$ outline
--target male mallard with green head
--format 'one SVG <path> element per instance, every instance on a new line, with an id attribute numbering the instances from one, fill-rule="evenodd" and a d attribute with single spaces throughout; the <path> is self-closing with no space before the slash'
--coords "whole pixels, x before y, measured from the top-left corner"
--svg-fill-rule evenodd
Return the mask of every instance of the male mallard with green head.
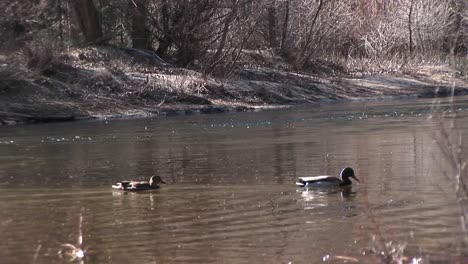
<path id="1" fill-rule="evenodd" d="M 300 177 L 295 184 L 301 187 L 342 187 L 351 186 L 353 182 L 349 179 L 352 178 L 359 182 L 359 181 L 355 175 L 353 169 L 349 167 L 342 169 L 339 177 L 329 176 L 328 175 L 322 176 L 304 177 Z"/>
<path id="2" fill-rule="evenodd" d="M 159 184 L 166 184 L 166 182 L 164 182 L 160 176 L 152 175 L 149 181 L 125 181 L 117 182 L 116 184 L 112 185 L 112 188 L 120 190 L 131 191 L 139 191 L 156 189 L 160 188 Z"/>

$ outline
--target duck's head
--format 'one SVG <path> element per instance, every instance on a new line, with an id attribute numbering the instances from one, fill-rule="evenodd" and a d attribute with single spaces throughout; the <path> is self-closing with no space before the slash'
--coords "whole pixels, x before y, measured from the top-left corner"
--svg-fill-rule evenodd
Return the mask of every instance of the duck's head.
<path id="1" fill-rule="evenodd" d="M 340 177 L 342 180 L 343 181 L 349 180 L 349 178 L 353 178 L 354 179 L 358 182 L 360 182 L 356 176 L 355 176 L 353 168 L 347 167 L 343 169 L 340 174 Z"/>
<path id="2" fill-rule="evenodd" d="M 155 186 L 159 184 L 166 184 L 166 182 L 164 182 L 160 176 L 154 175 L 150 177 L 149 183 L 151 186 Z"/>

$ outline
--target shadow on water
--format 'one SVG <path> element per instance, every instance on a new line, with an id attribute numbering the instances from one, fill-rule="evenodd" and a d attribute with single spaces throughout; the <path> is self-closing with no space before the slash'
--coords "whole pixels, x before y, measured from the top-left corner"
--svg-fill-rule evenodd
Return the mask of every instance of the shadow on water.
<path id="1" fill-rule="evenodd" d="M 62 124 L 44 124 L 0 128 L 0 231 L 2 235 L 0 253 L 5 263 L 62 263 L 68 261 L 90 263 L 313 263 L 328 261 L 333 263 L 352 262 L 368 263 L 385 262 L 378 255 L 382 249 L 399 251 L 409 262 L 421 257 L 426 260 L 451 261 L 467 254 L 459 222 L 459 208 L 450 183 L 442 180 L 447 166 L 440 158 L 440 152 L 433 140 L 431 131 L 437 124 L 427 119 L 431 100 L 395 102 L 393 106 L 383 102 L 357 103 L 276 111 L 131 120 L 91 121 Z M 363 183 L 344 190 L 297 189 L 294 184 L 296 177 L 328 174 L 337 175 L 344 166 L 353 166 Z M 139 193 L 126 193 L 110 189 L 112 183 L 128 179 L 145 180 L 152 174 L 159 174 L 168 184 L 157 190 Z M 468 120 L 468 116 L 462 105 L 466 105 L 466 98 L 460 98 L 459 120 Z M 468 122 L 460 122 L 466 131 Z M 379 236 L 391 244 L 382 244 Z"/>

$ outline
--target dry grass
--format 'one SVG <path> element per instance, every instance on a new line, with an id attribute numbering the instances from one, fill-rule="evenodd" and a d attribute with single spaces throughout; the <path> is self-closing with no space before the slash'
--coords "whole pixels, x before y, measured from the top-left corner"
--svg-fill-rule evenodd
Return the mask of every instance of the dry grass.
<path id="1" fill-rule="evenodd" d="M 8 63 L 1 63 L 0 61 L 0 80 L 6 82 L 10 80 L 18 79 L 24 77 L 24 73 L 27 71 L 24 69 L 22 69 L 21 65 L 18 64 L 13 61 L 8 61 Z"/>
<path id="2" fill-rule="evenodd" d="M 200 77 L 195 75 L 187 74 L 176 75 L 164 74 L 155 74 L 148 77 L 148 84 L 151 89 L 166 91 L 170 93 L 181 94 L 187 94 L 200 95 L 206 93 L 207 81 Z"/>
<path id="3" fill-rule="evenodd" d="M 339 65 L 348 73 L 354 75 L 371 74 L 394 73 L 401 73 L 407 71 L 412 71 L 418 67 L 430 65 L 435 65 L 439 66 L 452 64 L 449 56 L 439 53 L 437 54 L 427 54 L 423 55 L 421 54 L 410 57 L 406 54 L 396 54 L 393 56 L 367 57 L 350 57 L 352 56 L 344 57 L 339 56 L 337 57 L 330 57 L 326 60 L 334 61 Z M 459 65 L 463 61 L 462 57 L 459 57 Z"/>

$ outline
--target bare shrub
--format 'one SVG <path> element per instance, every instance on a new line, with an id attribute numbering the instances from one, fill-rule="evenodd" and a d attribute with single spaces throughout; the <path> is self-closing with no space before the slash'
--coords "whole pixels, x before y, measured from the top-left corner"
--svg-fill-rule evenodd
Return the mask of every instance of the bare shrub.
<path id="1" fill-rule="evenodd" d="M 452 67 L 457 71 L 463 76 L 468 76 L 468 55 L 464 56 L 463 55 L 461 56 L 454 56 L 451 61 Z"/>
<path id="2" fill-rule="evenodd" d="M 60 55 L 61 53 L 61 47 L 56 42 L 52 41 L 47 37 L 38 36 L 28 43 L 26 45 L 22 52 L 26 60 L 26 64 L 28 68 L 34 71 L 38 72 L 42 74 L 47 74 L 56 67 L 60 65 L 61 61 Z"/>
<path id="3" fill-rule="evenodd" d="M 406 62 L 413 60 L 414 56 L 421 57 L 438 56 L 448 56 L 447 41 L 457 30 L 453 25 L 454 8 L 459 6 L 452 1 L 409 0 L 401 1 L 323 1 L 311 1 L 289 0 L 286 6 L 277 3 L 277 30 L 283 30 L 275 35 L 286 32 L 281 40 L 285 58 L 295 61 L 320 59 L 325 60 L 337 60 L 350 59 L 353 69 L 357 69 L 356 65 L 362 62 L 362 68 L 378 67 L 367 71 L 376 72 L 385 70 L 386 65 L 391 65 L 390 70 L 403 67 Z M 263 33 L 267 39 L 272 34 Z"/>

